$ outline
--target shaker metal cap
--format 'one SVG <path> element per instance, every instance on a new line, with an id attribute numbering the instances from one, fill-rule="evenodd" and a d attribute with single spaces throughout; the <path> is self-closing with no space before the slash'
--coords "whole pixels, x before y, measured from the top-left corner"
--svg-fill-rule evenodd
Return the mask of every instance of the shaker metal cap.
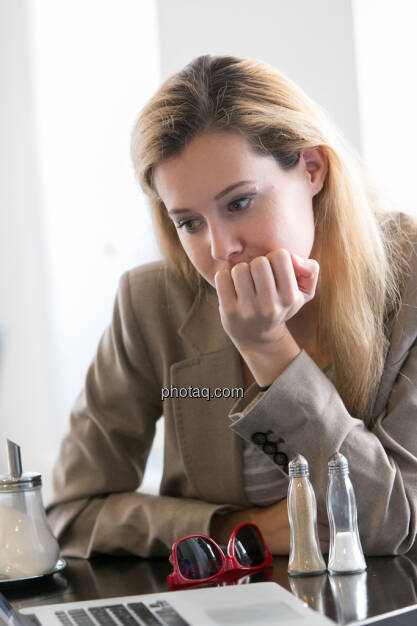
<path id="1" fill-rule="evenodd" d="M 298 453 L 289 463 L 288 468 L 288 472 L 290 477 L 309 476 L 309 466 L 308 462 L 305 457 Z"/>
<path id="2" fill-rule="evenodd" d="M 337 452 L 331 456 L 328 462 L 328 469 L 330 476 L 335 474 L 340 475 L 344 475 L 349 473 L 349 467 L 348 462 L 345 456 L 339 452 Z"/>
<path id="3" fill-rule="evenodd" d="M 20 451 L 20 446 L 9 440 L 7 440 L 8 447 L 9 475 L 0 475 L 0 492 L 11 491 L 19 491 L 33 488 L 41 485 L 41 474 L 32 472 L 22 473 L 22 467 Z"/>

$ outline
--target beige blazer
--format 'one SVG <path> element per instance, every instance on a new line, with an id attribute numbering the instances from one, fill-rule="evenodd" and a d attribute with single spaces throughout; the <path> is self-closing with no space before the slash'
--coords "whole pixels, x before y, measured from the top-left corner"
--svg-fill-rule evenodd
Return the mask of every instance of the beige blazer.
<path id="1" fill-rule="evenodd" d="M 111 323 L 101 339 L 95 358 L 88 371 L 85 386 L 72 410 L 70 430 L 63 441 L 54 472 L 54 497 L 48 509 L 49 520 L 65 555 L 87 557 L 99 552 L 118 554 L 131 553 L 145 557 L 167 555 L 173 542 L 181 536 L 197 532 L 208 534 L 211 517 L 217 511 L 250 506 L 243 485 L 243 441 L 252 442 L 253 432 L 270 430 L 284 440 L 280 448 L 290 458 L 301 452 L 308 460 L 319 507 L 325 510 L 328 458 L 338 449 L 348 458 L 358 504 L 359 529 L 366 554 L 396 554 L 408 551 L 415 542 L 417 518 L 417 349 L 415 343 L 417 331 L 417 253 L 412 260 L 412 273 L 404 294 L 404 302 L 392 332 L 391 345 L 371 416 L 364 422 L 349 415 L 331 381 L 303 350 L 267 391 L 259 394 L 254 384 L 239 402 L 232 398 L 174 398 L 161 400 L 161 387 L 194 388 L 243 388 L 240 356 L 221 326 L 215 290 L 195 298 L 183 282 L 158 261 L 132 270 L 122 276 Z M 159 496 L 138 493 L 155 430 L 155 423 L 163 413 L 165 420 L 164 469 Z M 289 477 L 281 469 L 283 480 L 276 500 L 285 497 Z"/>

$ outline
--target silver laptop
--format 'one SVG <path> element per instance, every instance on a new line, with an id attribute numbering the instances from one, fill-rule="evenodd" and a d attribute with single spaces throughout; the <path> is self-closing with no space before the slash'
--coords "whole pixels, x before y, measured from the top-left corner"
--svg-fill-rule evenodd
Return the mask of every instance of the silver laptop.
<path id="1" fill-rule="evenodd" d="M 71 603 L 63 603 L 22 609 L 19 613 L 28 616 L 34 624 L 45 626 L 212 626 L 262 626 L 266 625 L 295 626 L 335 626 L 333 621 L 308 607 L 305 603 L 274 582 L 261 582 L 244 585 L 204 588 L 105 599 Z"/>

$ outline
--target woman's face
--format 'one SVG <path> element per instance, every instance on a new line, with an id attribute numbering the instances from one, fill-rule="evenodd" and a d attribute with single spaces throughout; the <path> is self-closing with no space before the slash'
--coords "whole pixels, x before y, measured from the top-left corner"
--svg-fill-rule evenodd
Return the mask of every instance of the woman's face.
<path id="1" fill-rule="evenodd" d="M 298 165 L 290 171 L 283 170 L 273 157 L 255 154 L 246 139 L 238 133 L 222 132 L 212 132 L 198 137 L 191 141 L 181 154 L 163 161 L 156 166 L 154 180 L 157 191 L 178 231 L 179 240 L 191 262 L 200 274 L 213 286 L 215 273 L 222 268 L 230 269 L 239 262 L 247 262 L 282 247 L 307 259 L 310 255 L 314 241 L 314 221 L 312 198 L 321 189 L 327 169 L 326 155 L 319 147 L 302 151 Z"/>

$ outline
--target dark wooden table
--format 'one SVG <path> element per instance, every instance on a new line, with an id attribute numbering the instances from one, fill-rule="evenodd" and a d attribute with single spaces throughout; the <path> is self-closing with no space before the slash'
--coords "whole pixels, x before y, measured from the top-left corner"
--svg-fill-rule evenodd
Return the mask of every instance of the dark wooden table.
<path id="1" fill-rule="evenodd" d="M 368 570 L 362 574 L 332 577 L 327 575 L 305 578 L 290 578 L 287 574 L 287 558 L 281 557 L 275 558 L 272 566 L 266 571 L 241 579 L 238 584 L 268 580 L 275 581 L 304 600 L 313 608 L 322 612 L 340 624 L 380 614 L 417 603 L 417 556 L 408 556 L 367 558 Z M 115 557 L 103 556 L 89 560 L 67 559 L 67 567 L 60 573 L 36 582 L 29 582 L 0 587 L 0 590 L 17 609 L 38 604 L 50 604 L 167 591 L 166 576 L 172 570 L 167 559 L 153 559 L 145 560 L 133 557 Z"/>

